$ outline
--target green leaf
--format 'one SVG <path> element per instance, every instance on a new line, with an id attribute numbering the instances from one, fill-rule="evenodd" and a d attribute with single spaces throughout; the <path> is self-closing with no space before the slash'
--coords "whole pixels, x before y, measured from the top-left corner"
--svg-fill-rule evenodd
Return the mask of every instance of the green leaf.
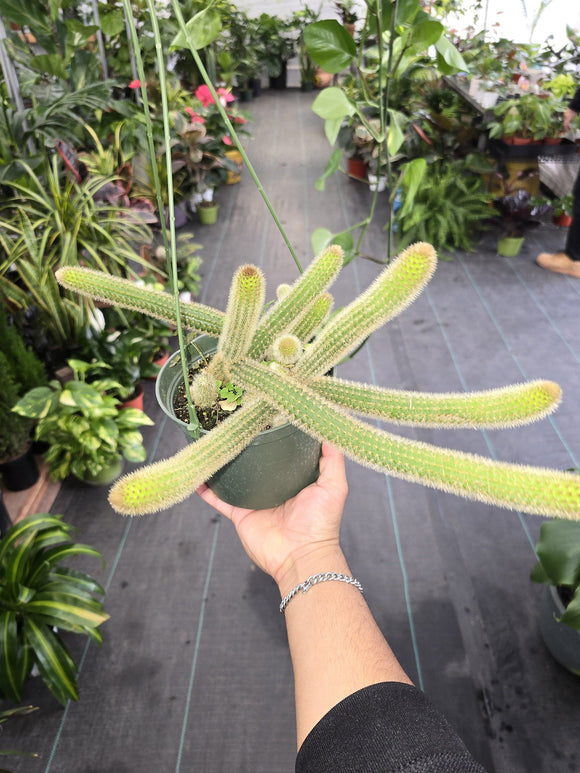
<path id="1" fill-rule="evenodd" d="M 416 158 L 404 165 L 404 170 L 400 179 L 400 183 L 405 193 L 403 200 L 403 205 L 398 215 L 405 218 L 413 207 L 415 197 L 419 188 L 427 167 L 427 163 L 425 159 L 421 158 Z"/>
<path id="2" fill-rule="evenodd" d="M 417 52 L 424 51 L 432 45 L 434 45 L 445 31 L 444 25 L 433 19 L 429 19 L 413 25 L 412 32 L 410 39 L 410 50 Z"/>
<path id="3" fill-rule="evenodd" d="M 580 586 L 576 588 L 576 589 L 572 600 L 566 608 L 565 612 L 560 619 L 560 622 L 580 631 Z"/>
<path id="4" fill-rule="evenodd" d="M 119 10 L 108 13 L 101 13 L 99 16 L 101 26 L 101 30 L 103 34 L 109 37 L 113 37 L 119 35 L 124 31 L 125 27 L 124 14 Z"/>
<path id="5" fill-rule="evenodd" d="M 29 531 L 42 531 L 53 528 L 64 528 L 66 525 L 61 522 L 62 516 L 41 513 L 29 516 L 11 527 L 8 533 L 0 542 L 0 565 L 2 564 L 6 556 L 18 540 Z"/>
<path id="6" fill-rule="evenodd" d="M 70 381 L 65 386 L 59 398 L 59 402 L 63 405 L 80 409 L 82 412 L 90 415 L 94 409 L 100 407 L 103 402 L 101 395 L 95 391 L 93 386 L 84 382 Z"/>
<path id="7" fill-rule="evenodd" d="M 29 61 L 29 66 L 35 71 L 44 74 L 55 76 L 63 80 L 67 80 L 68 76 L 65 68 L 64 61 L 59 54 L 41 54 L 31 58 Z"/>
<path id="8" fill-rule="evenodd" d="M 27 564 L 34 555 L 31 551 L 31 547 L 35 540 L 36 532 L 29 532 L 13 549 L 4 566 L 4 576 L 3 580 L 7 587 L 14 586 L 23 581 L 25 581 L 23 577 Z"/>
<path id="9" fill-rule="evenodd" d="M 11 700 L 17 702 L 22 699 L 22 686 L 24 677 L 21 670 L 19 653 L 20 647 L 18 636 L 16 613 L 12 611 L 2 611 L 0 615 L 0 691 Z"/>
<path id="10" fill-rule="evenodd" d="M 342 117 L 338 117 L 325 120 L 324 127 L 325 134 L 328 141 L 331 146 L 335 144 L 339 132 L 342 124 L 343 119 Z"/>
<path id="11" fill-rule="evenodd" d="M 336 20 L 325 20 L 312 23 L 304 28 L 304 41 L 309 54 L 313 61 L 325 71 L 332 74 L 338 73 L 349 66 L 356 57 L 357 51 L 352 35 Z"/>
<path id="12" fill-rule="evenodd" d="M 221 21 L 218 11 L 212 8 L 206 8 L 199 12 L 187 22 L 186 27 L 188 35 L 186 36 L 183 31 L 179 32 L 170 45 L 170 51 L 182 48 L 188 48 L 191 43 L 195 49 L 199 50 L 209 45 L 215 39 L 219 32 L 221 27 Z"/>
<path id="13" fill-rule="evenodd" d="M 347 116 L 352 116 L 356 111 L 355 107 L 348 98 L 343 90 L 338 87 L 328 87 L 317 96 L 312 105 L 312 110 L 318 115 L 324 119 L 341 119 Z"/>
<path id="14" fill-rule="evenodd" d="M 33 649 L 40 673 L 45 683 L 56 698 L 64 705 L 68 699 L 78 700 L 78 694 L 76 682 L 76 667 L 67 649 L 57 636 L 47 626 L 39 625 L 31 618 L 25 618 L 23 622 L 23 629 L 28 641 Z"/>
<path id="15" fill-rule="evenodd" d="M 455 46 L 443 35 L 436 41 L 435 46 L 437 53 L 437 66 L 442 73 L 446 75 L 452 74 L 459 71 L 463 71 L 467 72 L 469 69 L 462 56 Z"/>
<path id="16" fill-rule="evenodd" d="M 314 255 L 319 255 L 331 242 L 333 235 L 331 231 L 325 228 L 317 228 L 311 235 L 311 242 L 312 250 Z"/>
<path id="17" fill-rule="evenodd" d="M 63 623 L 89 628 L 99 627 L 109 617 L 103 610 L 101 602 L 80 597 L 73 594 L 64 594 L 44 592 L 36 595 L 33 601 L 29 602 L 26 609 L 28 615 L 38 615 L 50 617 L 58 627 Z"/>
<path id="18" fill-rule="evenodd" d="M 46 417 L 53 409 L 58 401 L 58 395 L 48 387 L 36 387 L 25 394 L 14 406 L 13 410 L 20 415 L 38 419 Z"/>
<path id="19" fill-rule="evenodd" d="M 321 191 L 325 191 L 325 183 L 326 179 L 333 175 L 339 168 L 342 157 L 342 152 L 341 148 L 337 148 L 333 152 L 321 176 L 316 180 L 315 185 L 316 190 Z"/>
<path id="20" fill-rule="evenodd" d="M 540 539 L 536 547 L 536 552 L 542 567 L 552 584 L 573 586 L 580 585 L 580 523 L 566 520 L 554 520 L 543 523 L 540 530 Z"/>
<path id="21" fill-rule="evenodd" d="M 389 153 L 392 157 L 396 154 L 402 145 L 405 139 L 404 128 L 410 119 L 401 112 L 395 110 L 389 109 L 388 112 L 390 118 L 389 122 L 387 138 L 387 145 Z"/>

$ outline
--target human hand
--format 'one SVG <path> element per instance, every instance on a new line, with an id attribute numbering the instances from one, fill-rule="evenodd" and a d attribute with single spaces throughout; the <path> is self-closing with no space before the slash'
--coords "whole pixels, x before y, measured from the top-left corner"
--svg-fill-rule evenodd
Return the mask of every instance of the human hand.
<path id="1" fill-rule="evenodd" d="M 264 571 L 271 575 L 279 585 L 283 586 L 283 578 L 292 575 L 292 568 L 300 562 L 312 559 L 318 562 L 333 554 L 340 553 L 339 532 L 343 509 L 348 490 L 342 453 L 323 443 L 320 464 L 320 474 L 318 480 L 279 507 L 263 510 L 250 510 L 232 506 L 222 501 L 204 484 L 196 491 L 204 500 L 233 522 L 239 537 L 249 557 Z M 320 571 L 329 569 L 321 565 Z"/>
<path id="2" fill-rule="evenodd" d="M 566 108 L 563 118 L 563 126 L 565 131 L 569 131 L 571 124 L 574 119 L 578 114 L 573 110 L 569 108 Z"/>

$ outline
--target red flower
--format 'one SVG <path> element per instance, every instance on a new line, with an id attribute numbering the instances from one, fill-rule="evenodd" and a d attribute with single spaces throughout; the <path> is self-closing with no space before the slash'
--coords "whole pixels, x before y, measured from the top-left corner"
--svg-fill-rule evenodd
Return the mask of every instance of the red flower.
<path id="1" fill-rule="evenodd" d="M 191 107 L 187 107 L 186 106 L 185 111 L 190 117 L 193 123 L 194 122 L 202 124 L 205 123 L 205 119 L 202 117 L 197 113 Z"/>
<path id="2" fill-rule="evenodd" d="M 224 135 L 223 140 L 224 144 L 230 146 L 232 145 L 232 141 L 229 135 Z"/>
<path id="3" fill-rule="evenodd" d="M 203 85 L 198 87 L 195 93 L 196 98 L 201 102 L 204 107 L 214 103 L 214 100 L 209 89 L 208 85 Z"/>
<path id="4" fill-rule="evenodd" d="M 248 122 L 247 119 L 246 119 L 241 116 L 235 116 L 233 120 L 234 120 L 235 123 L 240 124 L 245 124 Z"/>
<path id="5" fill-rule="evenodd" d="M 128 84 L 128 88 L 133 89 L 139 89 L 141 86 L 141 82 L 139 79 L 135 79 Z M 145 86 L 147 85 L 146 83 Z"/>

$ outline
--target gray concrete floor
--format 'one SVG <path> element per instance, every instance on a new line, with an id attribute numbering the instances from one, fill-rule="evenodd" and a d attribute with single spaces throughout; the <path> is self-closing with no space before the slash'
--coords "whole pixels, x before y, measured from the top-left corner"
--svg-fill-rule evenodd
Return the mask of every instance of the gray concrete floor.
<path id="1" fill-rule="evenodd" d="M 71 643 L 80 664 L 80 702 L 61 708 L 36 678 L 30 681 L 24 699 L 40 707 L 38 713 L 3 725 L 0 748 L 20 748 L 40 753 L 39 760 L 9 760 L 14 773 L 185 773 L 289 773 L 294 766 L 295 740 L 291 667 L 276 587 L 246 557 L 230 524 L 195 497 L 158 516 L 127 520 L 111 512 L 104 492 L 68 480 L 52 508 L 79 528 L 79 538 L 103 551 L 107 569 L 89 565 L 107 588 L 103 647 Z M 580 681 L 557 665 L 543 646 L 538 627 L 539 588 L 528 581 L 541 519 L 469 502 L 348 464 L 350 491 L 343 526 L 343 542 L 353 573 L 362 581 L 373 614 L 411 677 L 448 716 L 476 758 L 493 773 L 566 773 L 579 770 L 578 741 Z M 377 333 L 339 375 L 382 385 L 438 391 L 483 389 L 541 376 L 560 382 L 565 400 L 554 417 L 520 429 L 491 432 L 401 430 L 405 434 L 502 459 L 565 468 L 580 466 L 580 408 L 579 281 L 541 271 L 533 262 L 538 250 L 561 248 L 564 236 L 556 228 L 546 227 L 531 233 L 518 259 L 497 258 L 494 233 L 486 233 L 473 251 L 442 262 L 426 292 L 395 320 Z M 330 155 L 320 121 L 310 110 L 313 95 L 292 91 L 265 93 L 250 106 L 256 121 L 248 150 L 302 261 L 310 261 L 309 234 L 319 226 L 338 231 L 362 216 L 370 201 L 366 186 L 339 175 L 330 181 L 324 194 L 312 187 Z M 232 270 L 250 260 L 264 268 L 271 297 L 277 284 L 297 277 L 294 266 L 246 171 L 240 184 L 221 191 L 220 221 L 213 227 L 192 226 L 204 249 L 202 302 L 224 308 Z M 184 443 L 179 431 L 164 420 L 148 384 L 145 407 L 157 424 L 145 432 L 150 459 L 166 458 Z M 334 289 L 338 304 L 345 303 L 372 281 L 381 267 L 364 259 L 346 267 Z M 385 252 L 385 201 L 365 243 L 365 252 L 382 258 Z"/>

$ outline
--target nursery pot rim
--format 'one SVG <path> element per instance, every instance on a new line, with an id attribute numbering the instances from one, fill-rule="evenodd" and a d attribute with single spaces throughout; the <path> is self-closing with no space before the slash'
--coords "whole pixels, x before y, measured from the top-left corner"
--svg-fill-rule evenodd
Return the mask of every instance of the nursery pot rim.
<path id="1" fill-rule="evenodd" d="M 281 436 L 292 433 L 300 429 L 290 422 L 286 422 L 282 424 L 263 430 L 256 436 L 252 442 L 254 444 L 262 444 L 277 441 Z M 162 397 L 161 392 L 162 383 L 158 377 L 155 383 L 155 391 L 157 400 L 165 415 L 177 424 L 186 434 L 190 433 L 191 425 L 178 418 L 170 407 L 166 405 L 166 400 Z M 203 353 L 206 354 L 213 354 L 217 349 L 217 345 L 218 339 L 208 335 L 202 335 L 195 339 L 197 342 L 204 338 L 208 343 L 215 342 L 215 348 Z M 181 352 L 177 350 L 168 358 L 167 362 L 163 365 L 162 370 L 174 367 L 173 362 L 177 361 Z M 191 355 L 191 360 L 199 359 L 199 353 L 190 347 Z M 206 435 L 212 431 L 201 428 L 201 435 Z M 193 363 L 188 358 L 188 366 Z M 181 377 L 181 368 L 179 372 Z"/>

